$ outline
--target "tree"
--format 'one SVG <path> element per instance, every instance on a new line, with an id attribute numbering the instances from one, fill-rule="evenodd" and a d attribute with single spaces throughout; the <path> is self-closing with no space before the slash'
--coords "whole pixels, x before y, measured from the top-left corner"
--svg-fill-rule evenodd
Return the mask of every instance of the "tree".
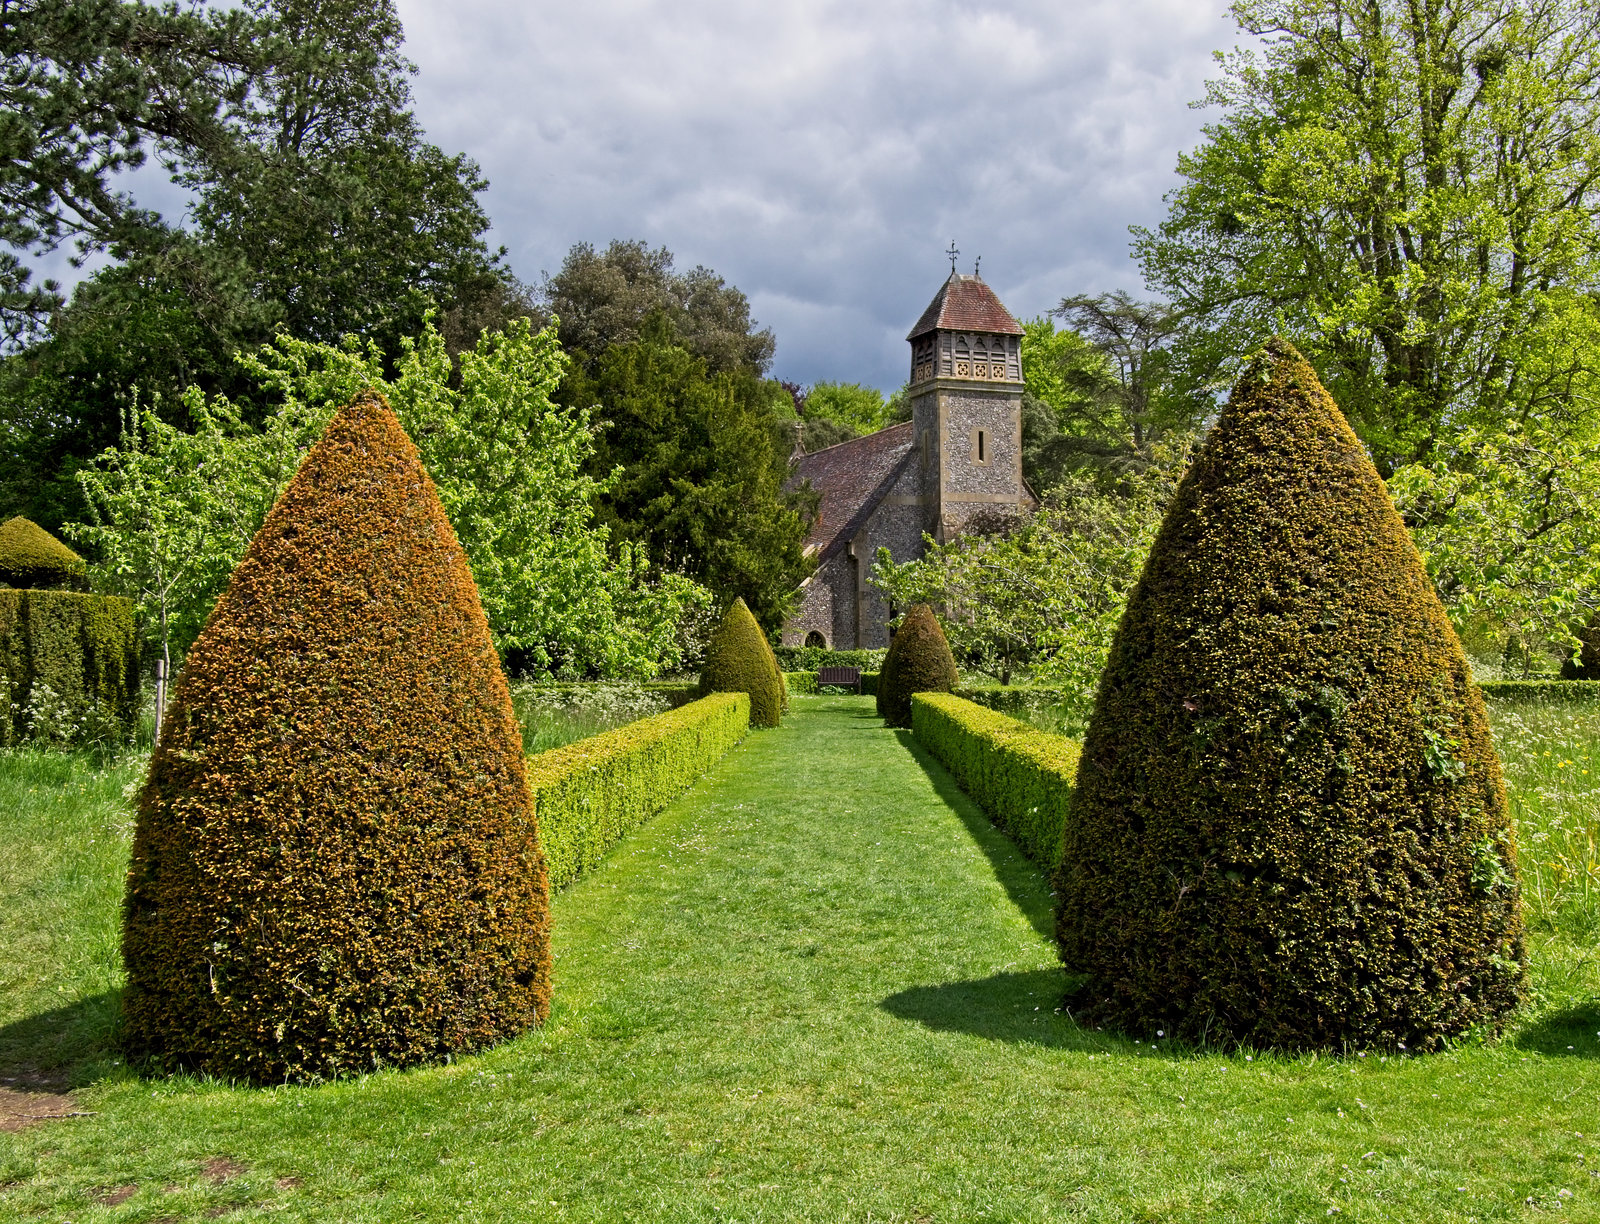
<path id="1" fill-rule="evenodd" d="M 951 647 L 965 665 L 1009 683 L 1015 670 L 1027 669 L 1033 682 L 1063 689 L 1069 721 L 1080 725 L 1087 717 L 1109 647 L 1184 460 L 1181 451 L 1162 466 L 1126 476 L 1109 492 L 1087 473 L 1069 476 L 1057 485 L 1036 515 L 1009 533 L 960 535 L 941 544 L 927 538 L 923 557 L 897 565 L 880 549 L 871 581 L 900 607 L 926 601 L 940 610 Z"/>
<path id="2" fill-rule="evenodd" d="M 594 408 L 595 421 L 602 425 L 588 470 L 598 478 L 615 473 L 599 499 L 600 517 L 617 539 L 642 544 L 652 557 L 711 589 L 721 602 L 741 597 L 767 632 L 778 629 L 810 564 L 802 549 L 815 503 L 805 495 L 785 491 L 793 433 L 786 421 L 788 397 L 778 384 L 766 383 L 747 371 L 715 374 L 704 361 L 671 341 L 668 320 L 657 314 L 637 342 L 612 345 L 587 366 L 574 362 L 559 392 L 563 404 Z"/>
<path id="3" fill-rule="evenodd" d="M 455 369 L 430 319 L 419 343 L 403 343 L 397 374 L 386 378 L 384 354 L 373 344 L 319 345 L 280 333 L 273 344 L 241 362 L 262 397 L 276 402 L 258 430 L 246 424 L 237 405 L 192 389 L 185 402 L 197 430 L 186 434 L 147 412 L 123 442 L 81 476 L 94 518 L 71 533 L 101 552 L 100 581 L 135 598 L 162 633 L 163 648 L 181 651 L 193 640 L 234 565 L 306 451 L 339 404 L 367 387 L 387 396 L 420 449 L 474 573 L 496 645 L 531 670 L 606 675 L 650 675 L 677 665 L 683 647 L 674 634 L 680 617 L 710 600 L 704 591 L 671 570 L 653 572 L 642 546 L 623 540 L 613 556 L 611 533 L 594 523 L 594 502 L 607 486 L 585 471 L 596 439 L 588 410 L 559 407 L 550 398 L 566 363 L 551 328 L 534 334 L 525 319 L 484 337 Z"/>
<path id="4" fill-rule="evenodd" d="M 1266 40 L 1265 51 L 1227 55 L 1205 101 L 1225 111 L 1198 149 L 1178 160 L 1182 181 L 1158 230 L 1133 230 L 1148 285 L 1195 325 L 1184 358 L 1195 370 L 1218 369 L 1275 330 L 1300 341 L 1384 471 L 1427 456 L 1453 423 L 1568 413 L 1575 385 L 1592 381 L 1596 367 L 1594 284 L 1600 271 L 1600 8 L 1562 0 L 1394 0 L 1238 0 L 1231 10 L 1242 31 Z"/>
<path id="5" fill-rule="evenodd" d="M 226 143 L 224 114 L 248 89 L 258 63 L 260 27 L 246 12 L 189 9 L 116 0 L 14 0 L 0 8 L 0 109 L 8 118 L 0 130 L 0 240 L 13 249 L 0 257 L 0 338 L 14 344 L 33 335 L 60 302 L 58 285 L 30 286 L 31 275 L 15 252 L 45 253 L 73 240 L 79 257 L 107 249 L 127 254 L 161 239 L 163 226 L 113 185 L 118 174 L 143 164 L 152 148 L 159 154 L 217 149 Z"/>
<path id="6" fill-rule="evenodd" d="M 1373 464 L 1306 361 L 1277 339 L 1253 357 L 1175 494 L 1116 634 L 1084 745 L 1054 884 L 1063 963 L 1089 977 L 1073 1009 L 1083 1022 L 1188 1040 L 1292 1048 L 1435 1047 L 1456 1034 L 1503 1023 L 1526 994 L 1526 967 L 1513 828 L 1482 697 L 1421 562 Z"/>
<path id="7" fill-rule="evenodd" d="M 1410 464 L 1396 471 L 1388 482 L 1458 632 L 1467 640 L 1491 641 L 1526 674 L 1537 654 L 1553 651 L 1565 655 L 1578 645 L 1576 634 L 1600 605 L 1600 467 L 1592 437 L 1556 429 L 1536 417 L 1524 426 L 1512 421 L 1503 428 L 1468 427 L 1437 446 L 1427 462 Z"/>
<path id="8" fill-rule="evenodd" d="M 888 405 L 880 391 L 860 384 L 823 381 L 815 384 L 804 393 L 802 414 L 807 420 L 825 421 L 849 430 L 856 436 L 876 432 L 889 424 Z"/>
<path id="9" fill-rule="evenodd" d="M 772 360 L 776 345 L 770 329 L 755 330 L 745 294 L 702 265 L 682 274 L 673 271 L 674 257 L 665 247 L 652 250 L 642 241 L 613 240 L 602 254 L 587 242 L 572 246 L 556 276 L 546 278 L 542 292 L 548 308 L 560 319 L 562 346 L 592 362 L 612 346 L 638 342 L 652 316 L 665 316 L 671 341 L 703 360 L 710 374 L 764 373 Z"/>
<path id="10" fill-rule="evenodd" d="M 750 725 L 756 727 L 777 727 L 787 704 L 786 688 L 773 651 L 764 633 L 742 599 L 735 598 L 708 639 L 704 665 L 700 674 L 697 691 L 702 696 L 720 692 L 744 692 L 750 697 Z"/>

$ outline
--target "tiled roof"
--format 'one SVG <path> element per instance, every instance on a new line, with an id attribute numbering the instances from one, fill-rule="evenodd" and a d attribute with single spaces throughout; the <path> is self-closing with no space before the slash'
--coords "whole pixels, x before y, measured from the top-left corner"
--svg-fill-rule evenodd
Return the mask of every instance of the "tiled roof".
<path id="1" fill-rule="evenodd" d="M 819 550 L 818 563 L 826 561 L 849 541 L 894 483 L 904 463 L 909 461 L 913 442 L 913 425 L 909 421 L 799 457 L 796 468 L 795 482 L 807 481 L 820 496 L 819 514 L 806 544 Z"/>
<path id="2" fill-rule="evenodd" d="M 1024 330 L 1009 313 L 992 290 L 975 275 L 970 276 L 952 273 L 906 338 L 912 340 L 936 329 L 1022 335 Z"/>

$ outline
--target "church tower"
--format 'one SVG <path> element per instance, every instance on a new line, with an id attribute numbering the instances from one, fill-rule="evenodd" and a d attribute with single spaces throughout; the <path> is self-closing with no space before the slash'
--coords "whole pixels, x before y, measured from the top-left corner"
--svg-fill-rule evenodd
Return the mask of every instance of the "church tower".
<path id="1" fill-rule="evenodd" d="M 1020 353 L 1023 330 L 980 276 L 952 273 L 907 337 L 912 349 L 909 394 L 913 410 L 914 438 L 925 530 L 941 542 L 960 532 L 968 521 L 981 514 L 1015 515 L 1034 503 L 1022 477 L 1021 405 L 1023 386 Z"/>

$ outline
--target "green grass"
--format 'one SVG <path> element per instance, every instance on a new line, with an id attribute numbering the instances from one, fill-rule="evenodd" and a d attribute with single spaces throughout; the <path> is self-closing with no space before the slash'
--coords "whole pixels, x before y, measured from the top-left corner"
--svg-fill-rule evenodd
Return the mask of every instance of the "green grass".
<path id="1" fill-rule="evenodd" d="M 1547 928 L 1533 945 L 1541 1001 L 1508 1037 L 1417 1059 L 1220 1055 L 1080 1030 L 1055 1011 L 1063 982 L 1047 932 L 1050 900 L 1040 876 L 903 733 L 882 729 L 867 698 L 800 698 L 783 728 L 750 736 L 708 779 L 556 899 L 556 1004 L 547 1028 L 460 1064 L 315 1087 L 251 1089 L 185 1078 L 142 1080 L 83 1043 L 58 1044 L 34 1018 L 45 1007 L 91 1031 L 115 979 L 112 933 L 120 854 L 63 848 L 125 821 L 117 800 L 129 771 L 103 776 L 67 763 L 53 782 L 24 757 L 6 763 L 0 865 L 25 864 L 31 885 L 0 875 L 6 939 L 41 931 L 14 969 L 33 983 L 24 995 L 0 994 L 0 1035 L 8 1067 L 63 1054 L 87 1116 L 0 1136 L 0 1219 L 199 1220 L 220 1209 L 241 1220 L 1133 1221 L 1365 1220 L 1443 1221 L 1599 1218 L 1600 972 L 1568 924 Z M 118 1207 L 96 1205 L 96 1197 L 119 1185 L 138 1188 Z M 58 846 L 50 863 L 32 862 L 44 842 Z M 39 773 L 33 796 L 13 775 Z"/>

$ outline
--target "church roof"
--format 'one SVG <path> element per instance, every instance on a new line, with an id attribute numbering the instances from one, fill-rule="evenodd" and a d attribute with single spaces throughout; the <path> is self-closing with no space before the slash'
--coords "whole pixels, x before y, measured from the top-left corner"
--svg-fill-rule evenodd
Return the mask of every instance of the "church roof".
<path id="1" fill-rule="evenodd" d="M 933 330 L 965 331 L 1022 335 L 1024 330 L 1009 313 L 990 287 L 977 276 L 952 273 L 907 336 L 909 342 Z"/>
<path id="2" fill-rule="evenodd" d="M 807 481 L 819 495 L 819 512 L 806 546 L 818 549 L 818 564 L 826 561 L 849 542 L 893 486 L 910 456 L 914 439 L 912 422 L 906 422 L 799 457 L 796 464 L 795 481 Z"/>

